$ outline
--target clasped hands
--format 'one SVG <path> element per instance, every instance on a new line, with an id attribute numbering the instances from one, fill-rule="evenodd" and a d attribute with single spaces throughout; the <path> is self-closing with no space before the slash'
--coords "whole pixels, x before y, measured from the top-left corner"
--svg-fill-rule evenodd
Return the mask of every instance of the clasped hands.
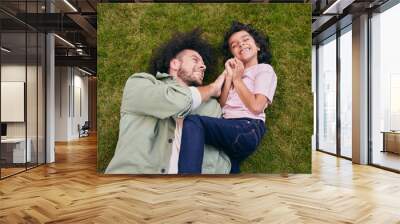
<path id="1" fill-rule="evenodd" d="M 225 64 L 225 71 L 224 69 L 225 75 L 225 79 L 226 83 L 228 81 L 238 81 L 242 79 L 244 72 L 244 65 L 241 61 L 236 58 L 230 58 L 232 59 L 228 59 Z"/>
<path id="2" fill-rule="evenodd" d="M 223 86 L 225 82 L 225 84 L 230 86 L 233 85 L 234 87 L 234 83 L 238 81 L 241 81 L 244 73 L 244 65 L 241 61 L 236 58 L 230 58 L 232 59 L 228 59 L 225 63 L 225 69 L 222 73 L 212 84 L 214 87 L 216 94 L 213 95 L 217 97 L 221 94 L 222 85 Z"/>

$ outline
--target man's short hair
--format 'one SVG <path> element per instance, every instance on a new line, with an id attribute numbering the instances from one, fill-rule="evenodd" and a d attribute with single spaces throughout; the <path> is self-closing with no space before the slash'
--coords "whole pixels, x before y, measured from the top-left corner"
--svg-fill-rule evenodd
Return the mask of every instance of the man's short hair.
<path id="1" fill-rule="evenodd" d="M 177 32 L 170 40 L 162 45 L 154 51 L 151 59 L 149 68 L 149 72 L 154 75 L 158 72 L 167 73 L 169 72 L 170 61 L 177 56 L 177 54 L 186 49 L 194 50 L 200 54 L 207 68 L 205 73 L 209 73 L 212 69 L 214 63 L 213 56 L 213 49 L 209 43 L 201 38 L 202 31 L 197 28 L 189 32 L 185 33 Z"/>

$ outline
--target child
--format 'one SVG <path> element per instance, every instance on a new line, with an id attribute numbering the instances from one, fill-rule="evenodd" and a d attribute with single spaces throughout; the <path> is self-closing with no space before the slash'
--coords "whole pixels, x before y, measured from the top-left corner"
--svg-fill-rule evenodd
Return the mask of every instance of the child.
<path id="1" fill-rule="evenodd" d="M 202 163 L 204 151 L 204 144 L 212 145 L 221 149 L 229 156 L 232 165 L 231 169 L 231 173 L 240 173 L 240 163 L 254 152 L 266 131 L 265 126 L 265 115 L 264 111 L 272 102 L 276 87 L 277 81 L 276 75 L 272 67 L 269 65 L 271 56 L 268 50 L 268 40 L 260 33 L 251 26 L 234 21 L 230 29 L 225 35 L 223 47 L 226 58 L 230 58 L 225 62 L 225 81 L 219 101 L 222 108 L 223 118 L 215 118 L 204 116 L 194 115 L 190 115 L 185 118 L 183 126 L 178 166 L 178 173 L 201 173 Z"/>

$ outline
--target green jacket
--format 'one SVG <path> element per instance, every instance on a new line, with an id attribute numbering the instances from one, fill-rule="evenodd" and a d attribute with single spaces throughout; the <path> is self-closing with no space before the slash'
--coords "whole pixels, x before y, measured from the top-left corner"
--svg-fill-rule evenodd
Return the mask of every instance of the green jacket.
<path id="1" fill-rule="evenodd" d="M 168 74 L 158 73 L 155 78 L 153 75 L 145 73 L 138 73 L 133 75 L 127 80 L 122 98 L 119 137 L 114 155 L 105 172 L 108 174 L 160 174 L 167 173 L 169 168 L 169 162 L 172 150 L 172 145 L 175 129 L 175 118 L 182 118 L 190 113 L 216 117 L 221 117 L 221 108 L 214 98 L 200 105 L 195 111 L 191 111 L 192 102 L 191 93 L 189 88 L 179 85 L 177 81 Z M 221 151 L 211 146 L 206 145 L 203 160 L 202 173 L 213 174 L 225 174 L 229 173 L 231 164 L 227 155 Z"/>

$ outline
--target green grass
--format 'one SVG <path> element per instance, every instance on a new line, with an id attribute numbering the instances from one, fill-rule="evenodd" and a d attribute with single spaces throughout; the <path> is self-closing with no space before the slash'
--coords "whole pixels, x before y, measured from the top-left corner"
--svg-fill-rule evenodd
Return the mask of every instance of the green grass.
<path id="1" fill-rule="evenodd" d="M 153 49 L 169 39 L 175 31 L 188 31 L 200 26 L 204 31 L 203 35 L 215 48 L 220 49 L 224 32 L 229 28 L 232 19 L 251 24 L 269 36 L 273 58 L 272 64 L 278 77 L 278 84 L 273 104 L 266 110 L 266 119 L 268 131 L 256 153 L 246 160 L 242 166 L 243 172 L 254 173 L 311 173 L 311 138 L 313 126 L 313 103 L 311 89 L 311 4 L 98 4 L 98 159 L 98 171 L 103 173 L 113 155 L 118 138 L 119 114 L 122 93 L 125 82 L 130 75 L 137 72 L 147 71 L 149 60 Z M 218 52 L 219 60 L 216 74 L 223 69 L 222 53 Z M 208 75 L 206 82 L 214 80 L 217 75 Z"/>

